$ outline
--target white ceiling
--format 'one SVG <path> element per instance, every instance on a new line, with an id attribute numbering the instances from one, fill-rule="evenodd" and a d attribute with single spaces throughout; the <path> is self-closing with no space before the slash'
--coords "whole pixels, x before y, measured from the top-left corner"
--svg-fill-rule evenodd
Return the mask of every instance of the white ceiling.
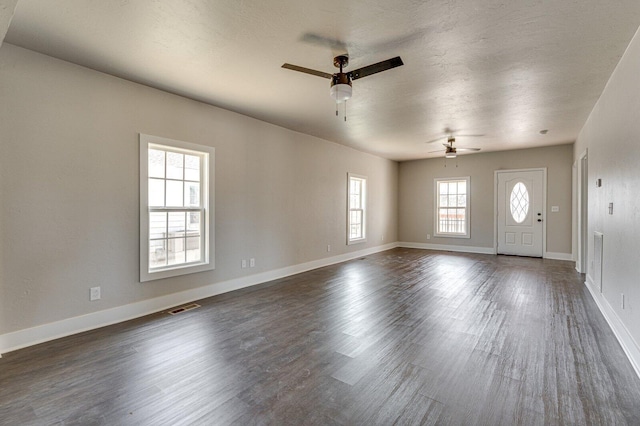
<path id="1" fill-rule="evenodd" d="M 241 0 L 19 0 L 4 41 L 104 72 L 245 114 L 262 120 L 396 160 L 424 158 L 443 154 L 426 154 L 440 145 L 423 143 L 442 135 L 445 127 L 485 137 L 458 138 L 458 146 L 473 146 L 488 151 L 573 143 L 640 22 L 640 0 L 445 0 L 431 1 L 409 0 L 312 1 L 290 0 L 255 1 Z M 328 96 L 329 80 L 280 68 L 284 62 L 333 73 L 332 57 L 347 52 L 351 56 L 348 71 L 399 55 L 406 65 L 353 82 L 353 97 L 347 104 L 347 122 L 335 116 L 335 105 Z M 548 128 L 547 136 L 538 132 Z"/>

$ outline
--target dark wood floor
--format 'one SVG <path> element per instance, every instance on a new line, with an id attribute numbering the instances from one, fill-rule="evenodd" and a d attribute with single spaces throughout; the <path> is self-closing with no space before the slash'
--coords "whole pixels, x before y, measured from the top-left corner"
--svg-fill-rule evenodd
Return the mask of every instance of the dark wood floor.
<path id="1" fill-rule="evenodd" d="M 158 314 L 10 353 L 0 360 L 0 425 L 218 425 L 235 424 L 314 425 L 469 424 L 488 425 L 545 424 L 640 425 L 640 381 L 584 286 L 583 279 L 568 262 L 524 258 L 396 249 L 201 301 L 202 307 L 176 316 Z"/>

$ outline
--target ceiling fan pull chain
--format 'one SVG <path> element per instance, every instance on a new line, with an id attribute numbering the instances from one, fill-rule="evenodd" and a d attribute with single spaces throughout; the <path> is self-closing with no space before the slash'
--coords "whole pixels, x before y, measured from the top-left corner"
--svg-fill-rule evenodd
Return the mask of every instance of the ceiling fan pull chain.
<path id="1" fill-rule="evenodd" d="M 347 106 L 346 108 L 347 103 L 345 99 L 344 106 L 344 120 L 346 123 L 347 119 Z"/>
<path id="2" fill-rule="evenodd" d="M 336 102 L 336 116 L 337 118 L 339 114 L 338 109 L 339 104 Z"/>

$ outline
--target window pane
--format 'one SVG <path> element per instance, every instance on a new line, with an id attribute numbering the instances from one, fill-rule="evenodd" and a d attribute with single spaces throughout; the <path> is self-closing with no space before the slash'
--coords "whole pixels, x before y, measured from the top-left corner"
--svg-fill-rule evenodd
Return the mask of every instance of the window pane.
<path id="1" fill-rule="evenodd" d="M 184 202 L 183 197 L 183 181 L 166 181 L 167 190 L 166 191 L 166 206 L 177 207 L 182 207 Z"/>
<path id="2" fill-rule="evenodd" d="M 183 238 L 173 238 L 168 240 L 168 265 L 174 265 L 181 264 L 186 262 L 185 239 Z"/>
<path id="3" fill-rule="evenodd" d="M 184 179 L 192 181 L 200 181 L 200 157 L 196 156 L 189 155 L 185 155 L 185 162 Z"/>
<path id="4" fill-rule="evenodd" d="M 439 192 L 441 195 L 445 195 L 448 194 L 448 185 L 446 182 L 443 182 L 439 183 Z"/>
<path id="5" fill-rule="evenodd" d="M 518 223 L 522 223 L 526 218 L 529 211 L 529 195 L 528 191 L 526 187 L 522 182 L 518 182 L 513 188 L 510 197 L 510 208 L 511 214 L 514 220 Z"/>
<path id="6" fill-rule="evenodd" d="M 181 237 L 185 236 L 185 228 L 186 212 L 170 212 L 168 215 L 168 224 L 169 238 L 174 237 Z"/>
<path id="7" fill-rule="evenodd" d="M 467 228 L 467 205 L 468 201 L 467 196 L 468 184 L 466 180 L 453 180 L 449 181 L 439 180 L 436 183 L 438 189 L 437 200 L 437 214 L 436 227 L 438 233 L 446 234 L 448 233 L 466 235 L 468 231 Z"/>
<path id="8" fill-rule="evenodd" d="M 149 179 L 148 188 L 148 198 L 149 206 L 161 207 L 165 206 L 164 199 L 164 189 L 165 181 L 161 179 Z"/>
<path id="9" fill-rule="evenodd" d="M 148 154 L 148 177 L 164 178 L 165 168 L 164 169 L 165 155 L 165 151 L 158 150 L 154 149 L 149 149 Z"/>
<path id="10" fill-rule="evenodd" d="M 353 211 L 349 214 L 351 214 L 351 223 L 354 224 L 360 224 L 361 222 L 361 218 L 362 212 L 360 211 Z"/>
<path id="11" fill-rule="evenodd" d="M 356 179 L 352 178 L 350 184 L 350 193 L 353 194 L 360 194 L 360 181 Z"/>
<path id="12" fill-rule="evenodd" d="M 167 152 L 166 155 L 167 156 L 166 177 L 169 179 L 183 179 L 184 177 L 183 171 L 184 155 L 179 153 Z"/>
<path id="13" fill-rule="evenodd" d="M 149 242 L 149 268 L 155 268 L 167 265 L 166 240 L 153 240 Z"/>
<path id="14" fill-rule="evenodd" d="M 365 215 L 366 179 L 350 176 L 348 180 L 349 195 L 348 204 L 349 209 L 347 213 L 348 219 L 348 226 L 347 230 L 348 240 L 363 240 L 365 237 L 365 231 L 364 227 Z"/>
<path id="15" fill-rule="evenodd" d="M 201 237 L 186 237 L 187 251 L 187 262 L 192 262 L 197 261 L 201 259 Z"/>
<path id="16" fill-rule="evenodd" d="M 351 195 L 350 206 L 350 208 L 354 209 L 358 209 L 361 208 L 360 197 L 357 195 Z"/>
<path id="17" fill-rule="evenodd" d="M 185 206 L 196 207 L 200 206 L 200 184 L 196 182 L 185 182 L 184 185 L 185 185 L 184 196 L 185 196 L 184 203 Z"/>
<path id="18" fill-rule="evenodd" d="M 167 214 L 166 212 L 151 212 L 149 217 L 150 239 L 166 238 Z"/>
<path id="19" fill-rule="evenodd" d="M 200 235 L 201 229 L 201 216 L 200 212 L 187 212 L 188 217 L 187 226 L 187 236 L 193 236 Z"/>

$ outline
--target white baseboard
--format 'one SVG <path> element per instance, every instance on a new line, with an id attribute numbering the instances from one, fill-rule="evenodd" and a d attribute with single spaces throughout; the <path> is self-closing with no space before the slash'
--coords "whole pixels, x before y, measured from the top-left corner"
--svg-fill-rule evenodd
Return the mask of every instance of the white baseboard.
<path id="1" fill-rule="evenodd" d="M 591 277 L 587 275 L 585 284 L 590 293 L 623 349 L 639 378 L 640 376 L 640 345 L 635 341 L 622 321 L 618 316 L 609 303 L 596 286 Z"/>
<path id="2" fill-rule="evenodd" d="M 546 252 L 545 252 L 543 256 L 544 258 L 548 259 L 559 260 L 570 261 L 574 260 L 572 255 L 573 254 L 569 253 Z"/>
<path id="3" fill-rule="evenodd" d="M 496 250 L 491 247 L 477 247 L 471 246 L 449 245 L 410 242 L 399 242 L 398 247 L 435 250 L 483 254 L 496 254 Z M 545 252 L 543 256 L 544 258 L 556 260 L 565 260 L 570 261 L 574 259 L 571 253 L 567 253 Z"/>
<path id="4" fill-rule="evenodd" d="M 399 242 L 397 247 L 408 248 L 435 250 L 458 252 L 468 253 L 485 254 L 496 254 L 495 249 L 487 247 L 462 246 L 458 245 L 453 245 L 431 244 L 427 243 L 405 242 Z"/>
<path id="5" fill-rule="evenodd" d="M 274 280 L 330 265 L 398 247 L 398 243 L 390 243 L 384 245 L 308 262 L 226 281 L 125 305 L 26 329 L 0 335 L 0 354 L 9 352 L 59 338 L 99 328 L 161 311 L 179 305 Z"/>

